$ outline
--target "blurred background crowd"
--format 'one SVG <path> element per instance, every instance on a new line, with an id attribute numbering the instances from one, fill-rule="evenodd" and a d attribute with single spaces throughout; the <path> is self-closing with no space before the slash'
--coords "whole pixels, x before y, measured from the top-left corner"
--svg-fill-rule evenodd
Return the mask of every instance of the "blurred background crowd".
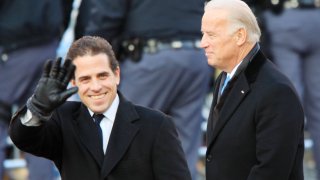
<path id="1" fill-rule="evenodd" d="M 11 179 L 32 180 L 59 180 L 60 176 L 52 162 L 20 151 L 12 144 L 7 134 L 9 121 L 13 113 L 24 104 L 33 91 L 40 77 L 43 65 L 46 60 L 65 56 L 69 46 L 73 40 L 85 35 L 98 35 L 108 40 L 112 45 L 120 63 L 122 80 L 119 89 L 129 99 L 136 103 L 160 110 L 173 117 L 184 149 L 190 170 L 194 180 L 204 180 L 205 146 L 206 121 L 211 103 L 211 94 L 217 71 L 208 66 L 204 52 L 199 46 L 201 39 L 201 19 L 206 0 L 49 0 L 0 0 L 0 179 L 7 180 Z M 306 180 L 320 180 L 320 37 L 318 33 L 320 29 L 320 0 L 245 0 L 255 13 L 262 31 L 261 46 L 267 57 L 276 64 L 279 68 L 294 84 L 305 110 L 305 159 L 304 167 Z M 77 96 L 73 96 L 70 100 L 79 100 Z"/>

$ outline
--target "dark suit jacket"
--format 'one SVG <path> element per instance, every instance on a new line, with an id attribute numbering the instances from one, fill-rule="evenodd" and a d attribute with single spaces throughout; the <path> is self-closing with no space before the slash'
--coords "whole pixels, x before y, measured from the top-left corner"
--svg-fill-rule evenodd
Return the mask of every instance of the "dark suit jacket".
<path id="1" fill-rule="evenodd" d="M 218 98 L 218 91 L 221 79 L 227 74 L 224 72 L 218 77 L 208 123 L 207 134 L 206 173 L 207 180 L 303 180 L 303 175 L 304 131 L 304 114 L 298 98 L 289 80 L 275 68 L 273 64 L 268 60 L 264 56 L 259 50 L 251 61 L 247 60 L 243 61 L 239 68 L 219 99 Z"/>
<path id="2" fill-rule="evenodd" d="M 101 142 L 97 142 L 98 136 L 98 131 L 86 107 L 81 102 L 67 102 L 56 110 L 50 120 L 37 127 L 28 127 L 21 124 L 19 114 L 24 113 L 27 108 L 24 108 L 14 116 L 10 126 L 10 136 L 17 147 L 24 151 L 53 160 L 61 173 L 62 179 L 71 180 L 96 180 L 100 179 L 111 180 L 187 180 L 191 179 L 182 148 L 175 128 L 172 119 L 162 113 L 142 107 L 134 105 L 127 101 L 120 94 L 120 102 L 111 134 L 106 154 L 105 156 L 101 148 Z"/>

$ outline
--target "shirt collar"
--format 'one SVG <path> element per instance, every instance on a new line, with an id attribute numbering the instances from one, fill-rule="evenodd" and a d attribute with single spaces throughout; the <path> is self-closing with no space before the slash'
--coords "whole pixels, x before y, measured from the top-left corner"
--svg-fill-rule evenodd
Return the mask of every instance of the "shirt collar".
<path id="1" fill-rule="evenodd" d="M 116 115 L 120 100 L 119 101 L 119 97 L 117 93 L 116 96 L 109 108 L 102 114 L 105 116 L 105 117 L 113 122 L 114 122 Z M 94 113 L 95 112 L 91 111 L 88 107 L 89 112 L 91 116 L 92 117 Z"/>
<path id="2" fill-rule="evenodd" d="M 235 66 L 231 72 L 232 73 L 227 73 L 227 78 L 228 76 L 230 80 L 234 75 L 239 66 L 242 62 L 244 60 L 241 61 Z"/>

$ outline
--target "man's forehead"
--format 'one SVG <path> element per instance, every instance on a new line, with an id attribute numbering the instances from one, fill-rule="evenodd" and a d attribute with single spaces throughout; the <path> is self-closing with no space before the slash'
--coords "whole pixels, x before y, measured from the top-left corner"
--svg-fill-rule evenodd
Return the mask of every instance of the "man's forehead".
<path id="1" fill-rule="evenodd" d="M 225 16 L 219 15 L 205 14 L 203 17 L 201 26 L 201 30 L 204 32 L 205 31 L 211 31 L 215 29 L 220 29 L 226 27 L 227 23 L 228 25 L 228 20 Z"/>

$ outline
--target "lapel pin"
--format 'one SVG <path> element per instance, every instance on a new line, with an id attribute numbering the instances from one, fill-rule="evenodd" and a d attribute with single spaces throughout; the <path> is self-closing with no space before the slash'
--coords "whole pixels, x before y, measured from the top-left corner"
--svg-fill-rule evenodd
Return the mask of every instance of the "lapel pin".
<path id="1" fill-rule="evenodd" d="M 242 90 L 241 89 L 241 93 L 244 94 L 244 91 Z"/>

